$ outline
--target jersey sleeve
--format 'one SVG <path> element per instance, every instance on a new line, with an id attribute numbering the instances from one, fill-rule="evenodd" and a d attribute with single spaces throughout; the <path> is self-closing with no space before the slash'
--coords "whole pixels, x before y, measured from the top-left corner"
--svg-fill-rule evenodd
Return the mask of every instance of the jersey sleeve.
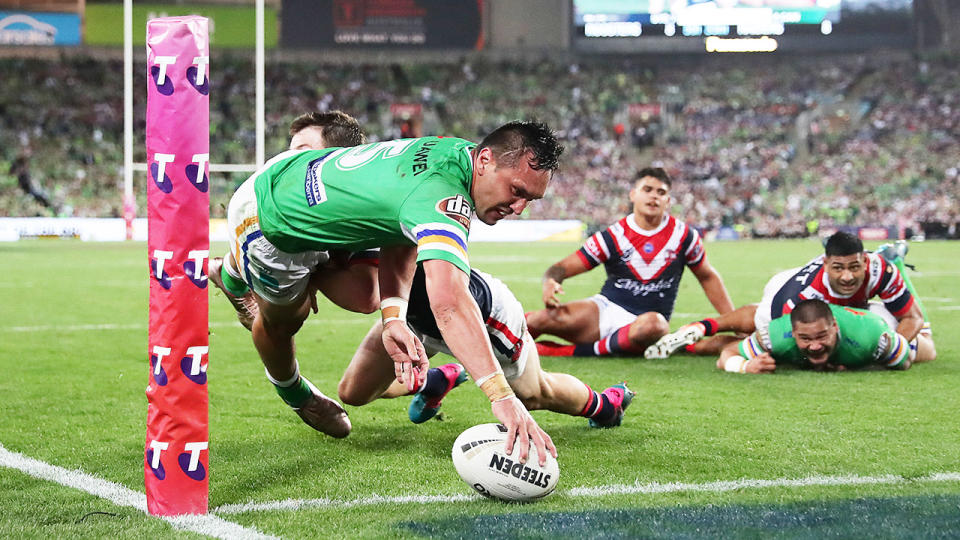
<path id="1" fill-rule="evenodd" d="M 878 344 L 881 354 L 878 361 L 888 369 L 902 370 L 908 368 L 910 364 L 908 361 L 911 351 L 911 347 L 904 336 L 892 331 L 885 331 L 881 337 Z"/>
<path id="2" fill-rule="evenodd" d="M 417 245 L 417 263 L 429 260 L 444 260 L 453 264 L 466 273 L 471 273 L 467 250 L 467 243 L 470 221 L 473 211 L 473 202 L 464 192 L 463 188 L 452 181 L 447 181 L 438 174 L 434 179 L 422 183 L 420 187 L 412 193 L 400 207 L 399 219 L 405 235 Z"/>
<path id="3" fill-rule="evenodd" d="M 581 248 L 577 251 L 577 255 L 588 269 L 592 269 L 610 259 L 615 250 L 612 238 L 609 233 L 609 229 L 595 233 L 589 237 Z"/>
<path id="4" fill-rule="evenodd" d="M 697 267 L 705 261 L 705 251 L 700 234 L 692 227 L 686 226 L 687 230 L 687 234 L 683 244 L 684 250 L 684 261 L 686 265 L 692 269 Z"/>
<path id="5" fill-rule="evenodd" d="M 754 359 L 766 352 L 768 352 L 768 348 L 765 346 L 761 337 L 756 331 L 751 336 L 741 341 L 738 347 L 740 355 L 741 356 L 749 361 Z"/>
<path id="6" fill-rule="evenodd" d="M 905 313 L 913 304 L 914 300 L 911 293 L 897 267 L 885 260 L 881 258 L 883 267 L 881 277 L 877 286 L 878 290 L 877 294 L 886 307 L 895 317 L 899 317 Z"/>

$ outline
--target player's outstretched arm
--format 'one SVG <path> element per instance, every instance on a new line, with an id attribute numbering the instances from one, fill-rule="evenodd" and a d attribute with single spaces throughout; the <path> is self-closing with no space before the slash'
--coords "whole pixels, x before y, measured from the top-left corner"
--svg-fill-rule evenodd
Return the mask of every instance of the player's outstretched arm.
<path id="1" fill-rule="evenodd" d="M 710 264 L 705 258 L 701 264 L 691 270 L 697 278 L 707 297 L 710 302 L 716 310 L 721 315 L 732 312 L 734 308 L 732 301 L 726 289 L 721 276 Z"/>
<path id="2" fill-rule="evenodd" d="M 423 262 L 427 292 L 435 319 L 444 341 L 451 351 L 490 399 L 493 413 L 508 429 L 506 452 L 512 453 L 515 441 L 519 447 L 519 460 L 525 462 L 528 456 L 530 441 L 536 447 L 540 465 L 545 465 L 546 450 L 556 457 L 556 450 L 549 436 L 540 428 L 509 386 L 494 356 L 480 311 L 468 288 L 468 275 L 450 263 L 442 260 L 428 260 Z"/>
<path id="3" fill-rule="evenodd" d="M 717 368 L 724 371 L 744 374 L 748 373 L 752 374 L 773 373 L 776 368 L 776 363 L 773 357 L 767 351 L 748 360 L 741 355 L 740 346 L 740 342 L 735 342 L 725 347 L 722 351 L 717 363 Z"/>
<path id="4" fill-rule="evenodd" d="M 542 297 L 544 304 L 547 308 L 555 308 L 560 305 L 559 294 L 563 294 L 562 282 L 567 278 L 578 275 L 589 270 L 577 254 L 573 253 L 547 269 L 543 277 L 542 290 Z"/>

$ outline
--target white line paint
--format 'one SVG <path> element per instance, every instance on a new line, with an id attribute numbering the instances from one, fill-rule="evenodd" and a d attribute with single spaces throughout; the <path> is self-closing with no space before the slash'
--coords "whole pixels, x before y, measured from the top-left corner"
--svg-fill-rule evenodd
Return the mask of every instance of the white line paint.
<path id="1" fill-rule="evenodd" d="M 949 305 L 945 306 L 927 306 L 927 310 L 938 311 L 960 311 L 960 305 Z"/>
<path id="2" fill-rule="evenodd" d="M 146 495 L 132 490 L 122 485 L 76 470 L 70 470 L 43 462 L 6 449 L 0 443 L 0 466 L 18 470 L 31 476 L 83 491 L 106 500 L 118 506 L 130 507 L 147 514 Z M 272 539 L 277 538 L 223 519 L 214 515 L 188 515 L 172 517 L 160 517 L 178 529 L 224 539 Z"/>
<path id="3" fill-rule="evenodd" d="M 336 508 L 359 507 L 381 504 L 424 504 L 464 502 L 474 500 L 481 500 L 481 495 L 440 495 L 382 496 L 378 495 L 346 501 L 341 501 L 323 498 L 319 499 L 291 499 L 261 503 L 248 503 L 224 505 L 213 509 L 216 513 L 226 515 L 260 511 L 292 511 L 311 508 Z"/>
<path id="4" fill-rule="evenodd" d="M 919 482 L 960 482 L 960 473 L 934 473 L 924 477 L 906 478 L 898 475 L 870 476 L 845 475 L 841 476 L 818 476 L 796 479 L 747 479 L 701 483 L 655 483 L 572 488 L 558 493 L 571 497 L 588 497 L 593 498 L 611 495 L 638 494 L 642 495 L 681 492 L 724 492 L 737 490 L 779 487 L 837 486 L 889 484 L 903 484 Z M 431 495 L 386 497 L 378 495 L 346 501 L 339 501 L 331 499 L 291 499 L 280 501 L 224 505 L 213 510 L 217 513 L 227 515 L 257 511 L 285 511 L 309 508 L 339 508 L 387 504 L 412 504 L 455 503 L 482 499 L 479 495 Z"/>
<path id="5" fill-rule="evenodd" d="M 575 488 L 568 491 L 566 495 L 593 497 L 616 494 L 650 494 L 695 491 L 693 492 L 712 492 L 716 493 L 753 488 L 827 486 L 842 486 L 888 484 L 898 484 L 927 481 L 932 482 L 949 482 L 960 481 L 960 473 L 937 473 L 922 477 L 907 478 L 896 475 L 870 476 L 843 475 L 839 476 L 815 476 L 797 479 L 746 479 L 695 484 L 691 483 L 656 483 Z"/>
<path id="6" fill-rule="evenodd" d="M 113 323 L 105 323 L 101 324 L 55 325 L 0 327 L 0 332 L 40 332 L 55 331 L 59 332 L 82 331 L 146 330 L 148 325 L 144 323 L 118 324 Z M 373 323 L 374 318 L 326 319 L 315 318 L 306 320 L 305 325 L 333 325 L 356 324 L 369 325 Z M 241 327 L 240 323 L 236 321 L 224 322 L 215 321 L 209 323 L 209 328 Z"/>

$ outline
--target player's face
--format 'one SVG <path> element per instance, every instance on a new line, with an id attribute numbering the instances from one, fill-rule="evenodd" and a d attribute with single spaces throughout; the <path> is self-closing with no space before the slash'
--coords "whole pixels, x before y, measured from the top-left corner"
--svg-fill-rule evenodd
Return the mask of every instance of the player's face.
<path id="1" fill-rule="evenodd" d="M 797 347 L 810 363 L 817 366 L 826 364 L 830 355 L 836 348 L 838 337 L 838 328 L 835 321 L 823 318 L 812 322 L 806 323 L 799 322 L 793 325 L 792 330 Z"/>
<path id="2" fill-rule="evenodd" d="M 513 166 L 497 166 L 496 159 L 488 147 L 479 151 L 474 161 L 474 178 L 471 194 L 474 201 L 477 218 L 485 224 L 492 225 L 509 215 L 515 214 L 519 215 L 526 207 L 529 202 L 543 197 L 551 175 L 551 171 L 531 169 L 529 161 L 533 154 L 529 152 Z"/>
<path id="3" fill-rule="evenodd" d="M 866 266 L 863 254 L 859 253 L 845 256 L 829 256 L 825 258 L 824 265 L 827 273 L 830 286 L 833 290 L 843 295 L 850 295 L 856 292 L 862 284 L 866 275 Z"/>
<path id="4" fill-rule="evenodd" d="M 649 176 L 645 176 L 638 180 L 634 187 L 630 192 L 630 199 L 633 205 L 633 212 L 638 216 L 642 216 L 649 219 L 654 220 L 660 219 L 666 213 L 670 203 L 669 186 L 657 178 Z"/>
<path id="5" fill-rule="evenodd" d="M 307 126 L 292 136 L 290 143 L 289 150 L 316 150 L 323 149 L 327 147 L 322 134 L 322 128 L 318 126 Z"/>

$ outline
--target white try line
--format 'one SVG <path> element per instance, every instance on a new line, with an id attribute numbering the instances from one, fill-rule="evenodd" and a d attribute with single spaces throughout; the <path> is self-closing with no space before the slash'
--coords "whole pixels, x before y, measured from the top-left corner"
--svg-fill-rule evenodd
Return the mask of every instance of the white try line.
<path id="1" fill-rule="evenodd" d="M 654 483 L 573 488 L 557 493 L 565 496 L 594 498 L 612 495 L 644 495 L 683 492 L 709 492 L 716 493 L 747 489 L 783 487 L 885 485 L 924 482 L 960 482 L 960 473 L 934 473 L 927 476 L 908 478 L 896 475 L 872 476 L 845 475 L 841 476 L 817 476 L 795 479 L 786 478 L 765 480 L 761 479 L 747 479 L 701 483 Z M 214 512 L 225 515 L 261 511 L 287 511 L 308 508 L 340 508 L 378 505 L 387 503 L 402 504 L 457 503 L 482 499 L 478 494 L 468 495 L 373 496 L 344 501 L 329 499 L 291 499 L 280 501 L 224 505 L 216 508 Z"/>
<path id="2" fill-rule="evenodd" d="M 6 449 L 0 443 L 0 466 L 18 470 L 31 476 L 83 491 L 106 500 L 118 506 L 130 507 L 148 514 L 146 495 L 132 490 L 120 484 L 114 483 L 78 470 L 70 470 L 43 462 Z M 214 515 L 188 515 L 172 517 L 159 517 L 178 529 L 223 539 L 272 539 L 277 538 L 223 519 Z"/>
<path id="3" fill-rule="evenodd" d="M 59 325 L 20 326 L 0 327 L 0 332 L 37 332 L 56 331 L 60 332 L 83 331 L 147 330 L 148 325 L 144 323 L 119 324 L 115 323 L 97 324 Z M 374 319 L 368 318 L 333 319 L 314 318 L 306 320 L 305 325 L 333 325 L 356 324 L 371 325 Z M 209 328 L 241 327 L 240 323 L 236 321 L 224 322 L 209 322 Z"/>

